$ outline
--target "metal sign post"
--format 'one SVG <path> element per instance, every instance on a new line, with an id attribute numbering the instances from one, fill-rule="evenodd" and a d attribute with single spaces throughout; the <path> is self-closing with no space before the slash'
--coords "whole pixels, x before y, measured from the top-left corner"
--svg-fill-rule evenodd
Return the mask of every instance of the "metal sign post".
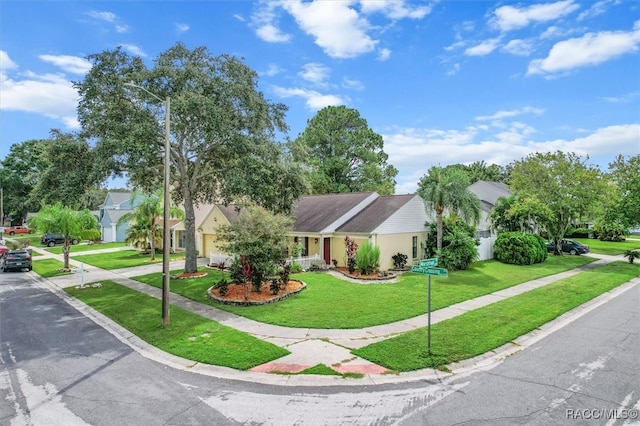
<path id="1" fill-rule="evenodd" d="M 444 268 L 437 268 L 438 261 L 437 258 L 430 258 L 428 259 L 424 259 L 420 261 L 420 265 L 412 266 L 411 272 L 422 274 L 426 274 L 428 276 L 427 287 L 427 313 L 428 317 L 427 336 L 427 354 L 431 356 L 431 276 L 433 275 L 448 278 L 448 270 Z"/>

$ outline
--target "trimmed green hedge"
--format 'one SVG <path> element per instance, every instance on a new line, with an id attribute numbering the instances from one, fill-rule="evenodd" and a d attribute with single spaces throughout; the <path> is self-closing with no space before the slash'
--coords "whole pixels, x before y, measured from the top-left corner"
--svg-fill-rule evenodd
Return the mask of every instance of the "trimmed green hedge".
<path id="1" fill-rule="evenodd" d="M 538 235 L 520 232 L 504 232 L 499 234 L 494 246 L 494 258 L 503 263 L 521 265 L 527 265 L 544 262 L 547 257 L 547 249 L 545 241 Z"/>

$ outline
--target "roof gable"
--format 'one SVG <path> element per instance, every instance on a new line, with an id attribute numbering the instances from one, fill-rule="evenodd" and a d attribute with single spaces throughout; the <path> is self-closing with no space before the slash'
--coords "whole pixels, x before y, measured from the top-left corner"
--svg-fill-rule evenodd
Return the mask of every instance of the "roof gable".
<path id="1" fill-rule="evenodd" d="M 397 212 L 417 195 L 413 194 L 406 194 L 404 195 L 397 195 L 381 196 L 363 209 L 363 210 L 337 229 L 338 232 L 357 233 L 371 233 Z"/>

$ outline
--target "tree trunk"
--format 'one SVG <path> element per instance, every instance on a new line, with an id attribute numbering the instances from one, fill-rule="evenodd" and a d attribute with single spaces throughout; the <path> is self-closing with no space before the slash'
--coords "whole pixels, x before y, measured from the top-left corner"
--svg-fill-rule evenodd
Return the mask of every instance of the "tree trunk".
<path id="1" fill-rule="evenodd" d="M 435 207 L 437 223 L 437 236 L 436 234 L 437 242 L 437 249 L 438 251 L 442 250 L 443 228 L 443 209 L 441 206 L 437 205 Z"/>
<path id="2" fill-rule="evenodd" d="M 195 243 L 195 214 L 193 202 L 190 191 L 186 185 L 183 194 L 184 201 L 185 219 L 185 262 L 184 273 L 192 273 L 197 272 L 197 255 Z"/>
<path id="3" fill-rule="evenodd" d="M 65 241 L 63 245 L 63 256 L 64 262 L 63 268 L 67 270 L 69 269 L 69 264 L 70 246 L 70 242 L 66 240 Z"/>
<path id="4" fill-rule="evenodd" d="M 155 242 L 156 230 L 156 226 L 155 221 L 156 223 L 156 217 L 152 217 L 151 234 L 150 245 L 151 255 L 151 259 L 149 260 L 154 261 L 155 259 Z M 167 226 L 166 224 L 163 226 Z"/>

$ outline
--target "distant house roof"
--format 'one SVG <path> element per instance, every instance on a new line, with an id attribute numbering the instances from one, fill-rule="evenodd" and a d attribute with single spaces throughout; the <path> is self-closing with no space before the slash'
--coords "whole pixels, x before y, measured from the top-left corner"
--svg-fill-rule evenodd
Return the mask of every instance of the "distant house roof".
<path id="1" fill-rule="evenodd" d="M 227 205 L 221 204 L 216 204 L 216 205 L 219 209 L 221 212 L 230 223 L 234 221 L 239 215 L 240 213 L 236 205 L 232 204 Z"/>
<path id="2" fill-rule="evenodd" d="M 101 208 L 107 209 L 112 207 L 119 206 L 125 202 L 131 199 L 133 195 L 133 191 L 117 190 L 111 190 L 107 192 L 104 203 Z"/>
<path id="3" fill-rule="evenodd" d="M 509 197 L 512 193 L 506 184 L 500 182 L 482 181 L 478 181 L 469 186 L 469 190 L 473 192 L 481 200 L 484 211 L 489 211 L 494 207 L 499 197 Z"/>
<path id="4" fill-rule="evenodd" d="M 374 201 L 379 195 L 374 192 L 363 192 L 361 193 L 345 193 L 305 196 L 296 201 L 294 208 L 294 231 L 312 233 L 332 232 L 351 218 L 364 207 Z"/>
<path id="5" fill-rule="evenodd" d="M 131 210 L 122 210 L 112 209 L 108 209 L 104 211 L 104 213 L 102 221 L 104 222 L 106 220 L 109 224 L 118 222 L 120 218 L 126 214 L 131 212 Z"/>
<path id="6" fill-rule="evenodd" d="M 380 196 L 367 206 L 358 214 L 337 229 L 338 232 L 361 233 L 369 233 L 373 231 L 412 199 L 417 195 L 415 194 L 406 194 L 404 195 L 398 195 Z"/>

